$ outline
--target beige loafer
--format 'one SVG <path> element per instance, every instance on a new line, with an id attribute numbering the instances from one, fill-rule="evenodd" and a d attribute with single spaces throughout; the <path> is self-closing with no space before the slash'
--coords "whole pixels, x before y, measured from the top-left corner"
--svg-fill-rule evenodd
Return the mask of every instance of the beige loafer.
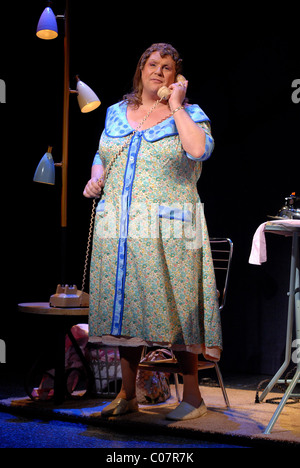
<path id="1" fill-rule="evenodd" d="M 111 403 L 102 410 L 101 415 L 102 417 L 119 416 L 132 412 L 137 412 L 138 410 L 138 405 L 136 397 L 132 399 L 127 401 L 126 399 L 121 398 L 117 398 L 111 402 Z"/>
<path id="2" fill-rule="evenodd" d="M 202 416 L 207 413 L 207 409 L 203 400 L 198 408 L 196 408 L 188 403 L 183 401 L 179 404 L 179 406 L 172 411 L 166 415 L 166 419 L 170 420 L 179 421 L 188 420 L 198 418 Z"/>

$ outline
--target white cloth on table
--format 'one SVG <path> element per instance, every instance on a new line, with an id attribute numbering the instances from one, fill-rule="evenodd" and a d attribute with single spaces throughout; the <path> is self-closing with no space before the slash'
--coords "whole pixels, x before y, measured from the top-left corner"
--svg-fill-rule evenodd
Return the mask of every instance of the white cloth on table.
<path id="1" fill-rule="evenodd" d="M 300 227 L 300 220 L 294 220 L 287 219 L 289 220 L 277 220 L 265 222 L 260 225 L 257 229 L 255 233 L 253 238 L 251 251 L 249 259 L 249 264 L 260 265 L 267 261 L 267 254 L 265 234 L 265 229 L 266 225 L 276 225 L 286 227 L 291 226 L 295 226 Z"/>

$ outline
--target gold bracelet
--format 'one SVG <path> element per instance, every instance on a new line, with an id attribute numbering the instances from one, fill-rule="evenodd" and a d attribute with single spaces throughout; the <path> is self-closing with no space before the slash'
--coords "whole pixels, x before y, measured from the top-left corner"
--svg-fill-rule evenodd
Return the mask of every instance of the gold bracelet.
<path id="1" fill-rule="evenodd" d="M 173 116 L 177 111 L 178 111 L 185 108 L 183 107 L 185 106 L 179 106 L 179 107 L 175 109 L 172 113 Z"/>

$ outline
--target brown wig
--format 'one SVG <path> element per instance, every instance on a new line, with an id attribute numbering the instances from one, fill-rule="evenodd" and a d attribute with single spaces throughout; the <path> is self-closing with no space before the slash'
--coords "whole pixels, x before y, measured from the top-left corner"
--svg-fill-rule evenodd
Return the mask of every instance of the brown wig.
<path id="1" fill-rule="evenodd" d="M 160 52 L 161 57 L 165 57 L 167 55 L 171 56 L 175 63 L 175 68 L 176 76 L 181 73 L 182 67 L 182 60 L 179 55 L 177 51 L 172 45 L 165 43 L 155 43 L 150 46 L 142 55 L 139 60 L 135 73 L 133 80 L 133 90 L 131 93 L 124 95 L 123 99 L 130 105 L 137 109 L 142 103 L 142 97 L 143 86 L 141 77 L 141 73 L 144 67 L 146 62 L 152 53 L 156 52 L 156 51 Z"/>

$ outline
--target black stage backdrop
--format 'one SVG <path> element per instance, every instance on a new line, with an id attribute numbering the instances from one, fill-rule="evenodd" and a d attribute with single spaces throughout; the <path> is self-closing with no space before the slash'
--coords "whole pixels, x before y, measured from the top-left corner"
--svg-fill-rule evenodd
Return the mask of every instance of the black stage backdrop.
<path id="1" fill-rule="evenodd" d="M 298 15 L 292 2 L 266 8 L 264 13 L 252 3 L 220 8 L 220 1 L 207 4 L 177 3 L 165 7 L 132 2 L 109 4 L 87 0 L 83 2 L 71 0 L 71 39 L 70 88 L 76 88 L 76 74 L 96 92 L 102 101 L 101 107 L 89 114 L 81 114 L 74 94 L 70 96 L 67 283 L 81 285 L 91 206 L 82 194 L 103 127 L 107 107 L 118 101 L 130 90 L 137 61 L 144 50 L 154 42 L 171 42 L 183 56 L 184 74 L 189 80 L 188 96 L 191 103 L 198 103 L 211 119 L 216 147 L 210 160 L 205 162 L 199 184 L 199 193 L 204 206 L 210 235 L 230 237 L 234 244 L 234 257 L 227 306 L 222 315 L 224 343 L 222 365 L 223 371 L 273 374 L 280 365 L 284 352 L 291 240 L 268 235 L 268 262 L 261 266 L 250 266 L 248 262 L 254 230 L 271 215 L 275 215 L 287 196 L 295 190 L 299 195 L 299 127 L 300 105 L 292 101 L 292 82 L 300 77 Z M 61 280 L 60 225 L 60 169 L 56 168 L 56 186 L 37 185 L 32 180 L 36 166 L 49 145 L 53 146 L 54 162 L 61 162 L 63 85 L 63 22 L 59 22 L 59 37 L 53 41 L 41 41 L 35 34 L 38 18 L 47 4 L 38 0 L 29 2 L 1 2 L 1 53 L 0 78 L 6 83 L 6 102 L 0 105 L 1 130 L 2 216 L 2 267 L 0 339 L 6 342 L 6 366 L 25 365 L 37 351 L 35 338 L 48 332 L 18 312 L 17 303 L 47 301 Z M 64 0 L 57 0 L 52 5 L 55 14 L 64 14 Z"/>

